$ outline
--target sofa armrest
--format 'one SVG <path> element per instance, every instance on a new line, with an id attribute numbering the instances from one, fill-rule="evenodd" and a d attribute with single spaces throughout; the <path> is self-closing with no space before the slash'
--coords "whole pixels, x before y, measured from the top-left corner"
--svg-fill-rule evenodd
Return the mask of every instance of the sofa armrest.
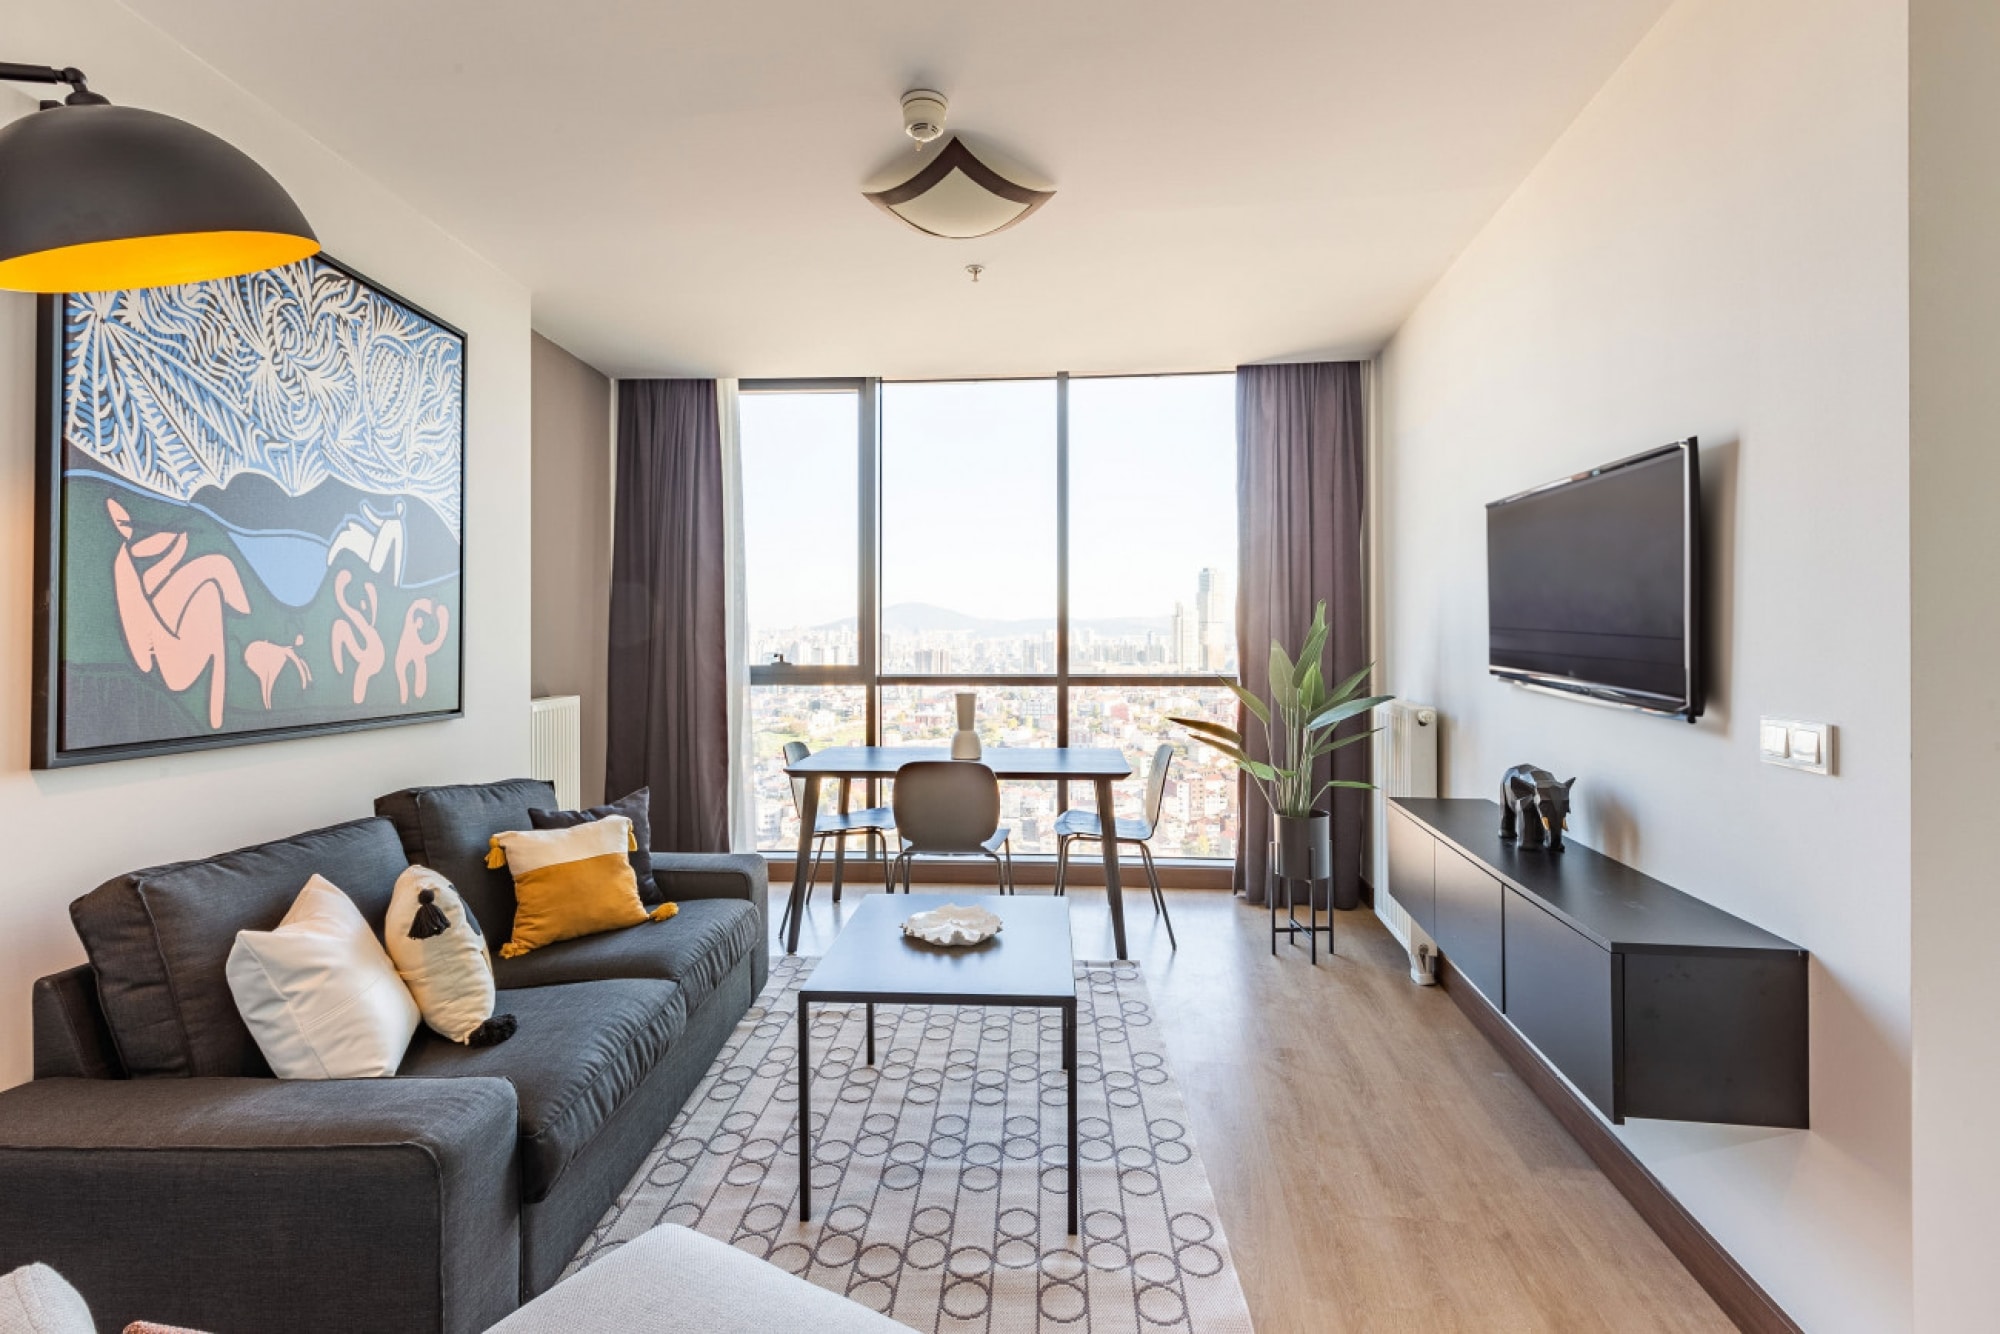
<path id="1" fill-rule="evenodd" d="M 650 854 L 656 880 L 668 898 L 676 901 L 723 898 L 749 900 L 765 913 L 768 905 L 768 876 L 765 860 L 761 855 L 725 853 L 715 854 L 656 852 Z"/>
<path id="2" fill-rule="evenodd" d="M 49 1263 L 84 1293 L 98 1319 L 113 1329 L 143 1318 L 229 1334 L 239 1330 L 480 1331 L 517 1306 L 520 1292 L 516 1092 L 502 1079 L 287 1081 L 267 1079 L 43 1079 L 0 1093 L 0 1272 L 34 1260 Z"/>
<path id="3" fill-rule="evenodd" d="M 706 854 L 651 852 L 654 876 L 664 897 L 672 902 L 705 899 L 734 899 L 750 901 L 757 910 L 760 941 L 753 964 L 752 988 L 760 994 L 768 977 L 770 929 L 767 861 L 759 854 Z"/>

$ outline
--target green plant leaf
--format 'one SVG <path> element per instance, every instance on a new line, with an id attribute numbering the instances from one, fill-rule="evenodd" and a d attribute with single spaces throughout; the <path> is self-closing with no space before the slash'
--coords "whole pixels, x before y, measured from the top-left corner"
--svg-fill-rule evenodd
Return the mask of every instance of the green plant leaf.
<path id="1" fill-rule="evenodd" d="M 1330 698 L 1330 702 L 1341 702 L 1351 697 L 1367 680 L 1374 670 L 1374 664 L 1370 663 L 1340 684 Z"/>
<path id="2" fill-rule="evenodd" d="M 1381 695 L 1346 701 L 1326 709 L 1307 724 L 1308 728 L 1315 731 L 1334 726 L 1351 718 L 1365 713 L 1392 700 L 1395 696 Z"/>
<path id="3" fill-rule="evenodd" d="M 1237 697 L 1248 711 L 1267 727 L 1271 720 L 1269 708 L 1261 699 L 1240 684 L 1230 681 L 1223 682 Z"/>
<path id="4" fill-rule="evenodd" d="M 1305 669 L 1310 664 L 1318 664 L 1322 661 L 1328 630 L 1326 619 L 1326 603 L 1322 600 L 1316 604 L 1314 614 L 1305 639 L 1301 646 L 1295 667 L 1295 679 L 1302 682 Z"/>
<path id="5" fill-rule="evenodd" d="M 1377 785 L 1369 781 L 1346 780 L 1333 780 L 1327 784 L 1328 787 L 1370 791 L 1375 790 Z"/>
<path id="6" fill-rule="evenodd" d="M 1330 753 L 1352 744 L 1366 740 L 1385 729 L 1376 727 L 1344 737 L 1339 738 L 1326 743 L 1324 749 L 1321 753 Z"/>
<path id="7" fill-rule="evenodd" d="M 1211 741 L 1220 740 L 1239 748 L 1243 745 L 1242 735 L 1234 729 L 1205 719 L 1178 717 L 1169 717 L 1168 722 L 1186 729 L 1198 739 Z"/>
<path id="8" fill-rule="evenodd" d="M 1267 764 L 1245 757 L 1239 761 L 1243 768 L 1254 776 L 1268 782 L 1278 781 L 1279 775 L 1277 771 Z"/>
<path id="9" fill-rule="evenodd" d="M 1293 677 L 1293 664 L 1280 643 L 1274 639 L 1271 648 L 1270 671 L 1270 686 L 1274 710 L 1282 716 L 1296 709 L 1297 693 Z"/>
<path id="10" fill-rule="evenodd" d="M 1301 674 L 1299 685 L 1299 711 L 1301 716 L 1309 718 L 1326 706 L 1324 682 L 1318 661 L 1313 661 Z"/>

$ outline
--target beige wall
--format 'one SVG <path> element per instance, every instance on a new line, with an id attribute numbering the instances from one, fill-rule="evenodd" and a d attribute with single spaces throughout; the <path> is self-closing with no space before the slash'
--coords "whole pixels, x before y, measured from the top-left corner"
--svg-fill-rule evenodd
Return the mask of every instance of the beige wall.
<path id="1" fill-rule="evenodd" d="M 1395 336 L 1384 356 L 1383 594 L 1388 688 L 1442 708 L 1446 794 L 1489 798 L 1503 768 L 1527 760 L 1577 778 L 1579 838 L 1812 950 L 1812 1131 L 1632 1121 L 1616 1133 L 1806 1329 L 1881 1334 L 1911 1326 L 1910 1035 L 1910 478 L 1907 8 L 1903 0 L 1680 0 Z M 1698 726 L 1528 694 L 1487 676 L 1483 504 L 1522 488 L 1690 434 L 1703 438 L 1714 594 L 1714 700 Z M 1839 776 L 1824 779 L 1758 763 L 1759 713 L 1836 723 Z M 1992 573 L 1991 522 L 1978 547 Z"/>
<path id="2" fill-rule="evenodd" d="M 529 338 L 529 294 L 380 187 L 111 0 L 8 6 L 7 54 L 78 65 L 112 99 L 183 116 L 229 139 L 269 168 L 298 200 L 332 254 L 460 327 L 469 335 L 465 719 L 338 736 L 40 773 L 28 769 L 35 437 L 34 300 L 0 295 L 0 668 L 0 826 L 9 832 L 8 854 L 0 863 L 0 1087 L 24 1080 L 30 1072 L 29 991 L 33 977 L 82 960 L 66 904 L 104 878 L 138 866 L 194 856 L 370 813 L 374 796 L 411 783 L 484 779 L 525 771 L 529 662 L 523 601 L 529 582 Z M 33 112 L 33 99 L 0 89 L 0 119 Z"/>
<path id="3" fill-rule="evenodd" d="M 1988 1122 L 2000 1099 L 2000 1046 L 1987 944 L 2000 937 L 2000 880 L 1993 854 L 1994 800 L 2000 789 L 2000 490 L 2000 102 L 2000 7 L 1992 0 L 1915 0 L 1911 7 L 1911 324 L 1912 404 L 1911 460 L 1913 735 L 1913 1021 L 1916 1310 L 1921 1330 L 1986 1330 L 2000 1320 L 2000 1271 L 1993 1257 L 1993 1198 L 2000 1185 L 2000 1142 Z"/>
<path id="4" fill-rule="evenodd" d="M 611 555 L 612 483 L 611 386 L 606 377 L 538 334 L 533 338 L 533 582 L 532 683 L 535 696 L 576 695 L 582 697 L 581 795 L 587 806 L 604 801 L 606 666 Z"/>

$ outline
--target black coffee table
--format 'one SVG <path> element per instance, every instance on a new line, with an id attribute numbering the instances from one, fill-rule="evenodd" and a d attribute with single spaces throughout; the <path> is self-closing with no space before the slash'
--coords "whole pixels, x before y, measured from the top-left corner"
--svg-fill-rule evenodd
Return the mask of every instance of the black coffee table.
<path id="1" fill-rule="evenodd" d="M 875 1007 L 877 1003 L 1054 1008 L 1061 1010 L 1063 1063 L 1067 1073 L 1068 1233 L 1078 1233 L 1077 999 L 1074 980 L 1072 939 L 1067 899 L 979 895 L 883 894 L 865 897 L 799 991 L 798 1036 L 800 1220 L 810 1221 L 810 1004 L 831 1002 L 866 1003 L 866 1062 L 875 1064 Z M 984 908 L 1000 916 L 1005 926 L 995 938 L 972 947 L 946 948 L 904 937 L 900 923 L 912 914 L 950 904 Z"/>

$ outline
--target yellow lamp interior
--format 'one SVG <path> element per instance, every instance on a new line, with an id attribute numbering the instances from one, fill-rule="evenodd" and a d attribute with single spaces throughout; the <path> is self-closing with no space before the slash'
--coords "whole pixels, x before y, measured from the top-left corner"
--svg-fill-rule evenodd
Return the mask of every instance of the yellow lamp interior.
<path id="1" fill-rule="evenodd" d="M 284 233 L 253 231 L 213 231 L 124 238 L 78 244 L 0 260 L 0 289 L 44 293 L 104 291 L 174 285 L 228 277 L 279 267 L 314 255 L 322 248 L 315 239 Z"/>

